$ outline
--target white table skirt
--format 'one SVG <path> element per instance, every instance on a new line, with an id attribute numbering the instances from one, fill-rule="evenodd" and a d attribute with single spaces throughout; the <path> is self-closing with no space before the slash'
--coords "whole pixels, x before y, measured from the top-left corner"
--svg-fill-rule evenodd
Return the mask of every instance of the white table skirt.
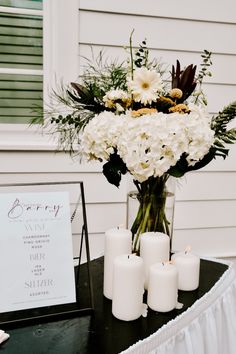
<path id="1" fill-rule="evenodd" d="M 152 335 L 128 348 L 121 354 L 202 354 L 236 354 L 236 282 L 235 271 L 231 262 L 227 262 L 215 259 L 207 259 L 213 262 L 223 263 L 229 265 L 228 269 L 210 291 L 198 300 L 184 312 L 173 320 L 169 322 Z"/>

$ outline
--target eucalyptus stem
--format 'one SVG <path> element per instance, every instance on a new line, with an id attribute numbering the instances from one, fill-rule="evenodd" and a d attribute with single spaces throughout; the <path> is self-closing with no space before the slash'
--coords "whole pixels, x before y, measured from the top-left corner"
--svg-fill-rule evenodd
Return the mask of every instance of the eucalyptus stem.
<path id="1" fill-rule="evenodd" d="M 133 51 L 132 38 L 134 31 L 134 29 L 133 29 L 130 36 L 129 42 L 130 52 L 131 68 L 131 77 L 133 81 L 134 64 L 133 66 Z"/>

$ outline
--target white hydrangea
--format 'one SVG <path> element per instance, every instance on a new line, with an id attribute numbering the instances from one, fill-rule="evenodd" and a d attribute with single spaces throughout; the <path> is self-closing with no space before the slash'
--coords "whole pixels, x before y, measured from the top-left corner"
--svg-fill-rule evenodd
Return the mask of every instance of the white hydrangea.
<path id="1" fill-rule="evenodd" d="M 210 116 L 203 110 L 197 107 L 192 105 L 191 108 L 191 112 L 190 112 L 186 127 L 189 141 L 187 162 L 188 161 L 189 166 L 193 166 L 205 156 L 208 152 L 214 141 L 214 136 L 215 132 L 210 129 Z"/>
<path id="2" fill-rule="evenodd" d="M 138 118 L 133 118 L 128 114 L 126 115 L 125 124 L 125 129 L 123 129 L 117 143 L 118 153 L 126 164 L 128 169 L 135 179 L 141 182 L 145 181 L 151 176 L 157 177 L 163 175 L 170 167 L 175 165 L 184 151 L 186 150 L 188 143 L 184 130 L 184 115 L 174 114 L 152 113 Z"/>
<path id="3" fill-rule="evenodd" d="M 118 137 L 123 127 L 123 117 L 113 114 L 115 113 L 105 111 L 95 116 L 85 127 L 79 138 L 80 140 L 80 146 L 81 154 L 87 161 L 94 160 L 99 160 L 101 161 L 109 159 L 110 154 L 114 153 L 114 149 L 116 146 Z"/>
<path id="4" fill-rule="evenodd" d="M 89 160 L 95 159 L 100 161 L 109 159 L 110 154 L 114 153 L 115 149 L 126 165 L 128 170 L 136 181 L 143 182 L 152 176 L 156 177 L 161 176 L 177 163 L 183 153 L 187 154 L 187 163 L 192 166 L 207 154 L 214 141 L 214 132 L 210 128 L 209 118 L 206 113 L 194 108 L 189 114 L 182 114 L 176 113 L 166 114 L 157 112 L 144 115 L 136 118 L 132 117 L 131 112 L 126 112 L 126 114 L 116 115 L 110 112 L 104 112 L 94 117 L 86 126 L 80 138 L 81 142 L 80 146 L 84 156 Z"/>

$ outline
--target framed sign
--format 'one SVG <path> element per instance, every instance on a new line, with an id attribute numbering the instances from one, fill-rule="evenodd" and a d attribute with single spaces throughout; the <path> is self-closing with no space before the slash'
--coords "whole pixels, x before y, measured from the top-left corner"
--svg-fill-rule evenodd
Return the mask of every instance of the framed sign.
<path id="1" fill-rule="evenodd" d="M 0 223 L 1 227 L 0 240 L 0 267 L 1 271 L 0 294 L 0 325 L 14 325 L 42 320 L 47 320 L 80 314 L 93 310 L 93 301 L 88 235 L 83 182 L 51 182 L 53 183 L 11 184 L 0 185 Z M 86 271 L 80 274 L 82 256 L 86 266 Z M 79 293 L 83 286 L 83 299 Z M 87 282 L 83 279 L 80 285 L 80 279 L 87 276 Z M 84 293 L 84 287 L 87 287 L 87 294 Z"/>

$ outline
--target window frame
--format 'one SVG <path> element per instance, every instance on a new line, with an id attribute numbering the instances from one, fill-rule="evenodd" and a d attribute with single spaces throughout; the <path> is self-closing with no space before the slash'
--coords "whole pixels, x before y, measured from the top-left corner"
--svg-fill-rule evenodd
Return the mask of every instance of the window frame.
<path id="1" fill-rule="evenodd" d="M 56 82 L 62 82 L 66 84 L 77 79 L 79 71 L 79 0 L 72 0 L 68 1 L 62 0 L 43 0 L 43 93 L 43 97 L 45 108 L 50 102 L 50 93 L 56 86 Z M 57 149 L 57 143 L 47 131 L 43 132 L 41 126 L 37 125 L 19 124 L 8 124 L 2 123 L 0 126 L 0 149 L 5 150 L 48 151 Z M 35 10 L 23 9 L 29 14 L 35 14 L 39 14 L 39 10 Z M 4 7 L 5 11 L 11 9 Z M 23 10 L 19 8 L 19 13 Z M 21 72 L 27 69 L 22 69 Z"/>

